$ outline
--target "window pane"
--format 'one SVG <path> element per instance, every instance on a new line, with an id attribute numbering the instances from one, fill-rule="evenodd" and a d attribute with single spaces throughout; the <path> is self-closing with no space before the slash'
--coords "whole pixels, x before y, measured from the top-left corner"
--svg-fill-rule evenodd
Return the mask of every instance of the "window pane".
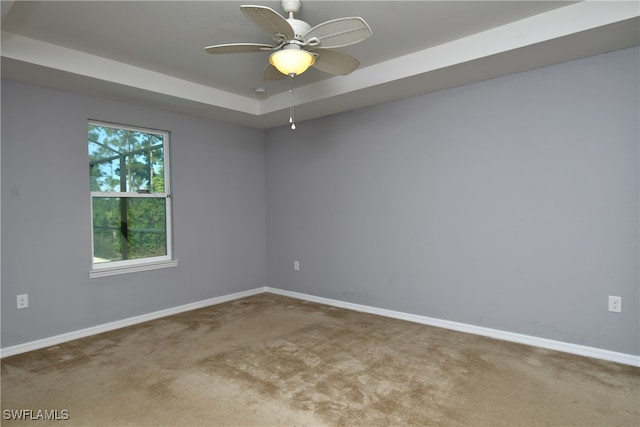
<path id="1" fill-rule="evenodd" d="M 93 197 L 93 227 L 94 249 L 94 263 L 100 263 L 167 255 L 166 214 L 166 197 L 140 197 L 136 198 L 116 197 Z"/>
<path id="2" fill-rule="evenodd" d="M 126 199 L 128 202 L 129 259 L 133 259 L 156 256 L 162 256 L 167 254 L 165 213 L 166 213 L 166 198 L 135 198 L 133 199 Z"/>
<path id="3" fill-rule="evenodd" d="M 94 262 L 97 263 L 121 260 L 123 239 L 121 223 L 120 204 L 120 198 L 99 198 L 97 197 L 92 199 L 93 218 Z"/>
<path id="4" fill-rule="evenodd" d="M 156 191 L 154 187 L 158 186 L 156 182 L 161 174 L 162 188 L 164 188 L 164 139 L 162 134 L 108 127 L 88 124 L 88 146 L 90 162 L 91 191 L 98 192 L 121 192 Z"/>

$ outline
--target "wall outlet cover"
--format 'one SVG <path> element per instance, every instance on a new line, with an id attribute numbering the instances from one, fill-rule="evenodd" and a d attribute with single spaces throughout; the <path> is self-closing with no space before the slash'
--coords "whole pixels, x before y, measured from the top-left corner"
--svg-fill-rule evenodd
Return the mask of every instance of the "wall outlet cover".
<path id="1" fill-rule="evenodd" d="M 614 312 L 621 313 L 622 309 L 621 304 L 622 304 L 621 299 L 621 297 L 617 296 L 609 296 L 609 303 L 608 308 L 610 312 Z"/>
<path id="2" fill-rule="evenodd" d="M 21 309 L 28 308 L 29 304 L 28 298 L 28 294 L 20 294 L 22 295 L 17 295 L 17 309 Z"/>

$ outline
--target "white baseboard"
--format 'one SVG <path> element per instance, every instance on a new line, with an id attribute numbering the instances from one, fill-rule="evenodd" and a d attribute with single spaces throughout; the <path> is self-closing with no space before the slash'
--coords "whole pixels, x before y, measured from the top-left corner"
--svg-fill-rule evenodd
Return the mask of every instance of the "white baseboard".
<path id="1" fill-rule="evenodd" d="M 94 335 L 160 318 L 226 302 L 262 293 L 266 292 L 267 287 L 262 287 L 250 290 L 204 300 L 129 318 L 79 330 L 21 344 L 1 349 L 0 350 L 0 358 L 23 353 Z"/>
<path id="2" fill-rule="evenodd" d="M 456 322 L 384 309 L 346 302 L 290 291 L 267 287 L 266 292 L 322 304 L 358 311 L 442 328 L 462 332 L 543 348 L 593 358 L 634 366 L 640 367 L 640 356 L 617 352 L 558 341 L 520 334 Z"/>
<path id="3" fill-rule="evenodd" d="M 55 336 L 9 347 L 0 349 L 0 358 L 27 352 L 121 328 L 172 315 L 267 292 L 302 300 L 403 320 L 502 340 L 588 357 L 634 366 L 640 367 L 640 356 L 622 353 L 525 335 L 423 316 L 340 301 L 266 286 L 250 290 L 213 298 L 133 317 Z"/>

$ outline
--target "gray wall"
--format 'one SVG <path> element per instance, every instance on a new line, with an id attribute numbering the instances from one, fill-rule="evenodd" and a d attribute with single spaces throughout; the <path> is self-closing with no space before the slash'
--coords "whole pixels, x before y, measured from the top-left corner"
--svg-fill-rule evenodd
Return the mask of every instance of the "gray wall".
<path id="1" fill-rule="evenodd" d="M 263 286 L 266 281 L 266 259 L 264 131 L 257 130 L 2 80 L 2 348 L 205 299 Z M 175 257 L 180 260 L 179 267 L 96 279 L 88 279 L 91 255 L 89 186 L 86 129 L 88 118 L 171 131 L 173 184 Z M 16 294 L 29 293 L 30 308 L 16 310 Z"/>
<path id="2" fill-rule="evenodd" d="M 268 278 L 269 286 L 335 299 L 637 355 L 640 354 L 639 305 L 639 57 L 637 47 L 298 124 L 298 129 L 276 128 L 266 133 Z M 608 295 L 623 296 L 623 314 L 607 312 Z M 301 271 L 293 272 L 293 260 L 300 260 Z"/>
<path id="3" fill-rule="evenodd" d="M 298 124 L 296 132 L 285 127 L 262 131 L 12 82 L 2 81 L 2 347 L 9 346 L 264 285 L 336 299 L 638 355 L 640 351 L 639 308 L 639 54 L 635 48 Z M 181 260 L 179 267 L 89 280 L 90 240 L 86 118 L 171 130 L 176 258 Z M 607 295 L 623 296 L 623 314 L 607 313 Z M 15 294 L 29 293 L 30 309 L 15 310 Z M 301 271 L 293 272 L 293 259 L 301 260 Z"/>

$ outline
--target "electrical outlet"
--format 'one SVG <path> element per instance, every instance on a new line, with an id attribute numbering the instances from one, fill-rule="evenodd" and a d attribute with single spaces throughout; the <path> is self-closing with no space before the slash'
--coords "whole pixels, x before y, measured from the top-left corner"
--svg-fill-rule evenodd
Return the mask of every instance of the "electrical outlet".
<path id="1" fill-rule="evenodd" d="M 617 296 L 609 296 L 609 301 L 608 308 L 610 312 L 616 312 L 621 313 L 622 309 L 622 302 L 621 297 Z"/>
<path id="2" fill-rule="evenodd" d="M 294 269 L 295 271 L 299 271 L 300 269 L 300 262 L 296 260 L 294 260 Z"/>
<path id="3" fill-rule="evenodd" d="M 28 294 L 20 294 L 22 295 L 17 295 L 17 309 L 21 309 L 28 308 L 29 304 L 28 299 Z"/>

